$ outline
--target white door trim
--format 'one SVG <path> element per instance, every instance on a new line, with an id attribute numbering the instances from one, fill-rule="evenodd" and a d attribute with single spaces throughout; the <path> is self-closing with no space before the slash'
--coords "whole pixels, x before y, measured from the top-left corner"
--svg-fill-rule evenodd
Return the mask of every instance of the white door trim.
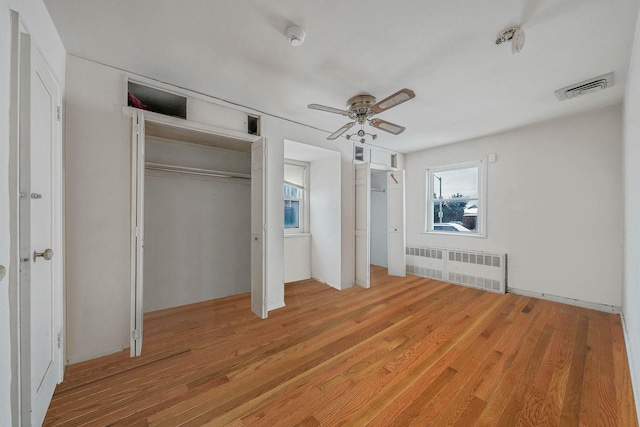
<path id="1" fill-rule="evenodd" d="M 19 115 L 19 99 L 20 93 L 18 85 L 20 72 L 19 56 L 20 18 L 18 12 L 11 10 L 10 15 L 11 30 L 10 89 L 9 131 L 9 198 L 10 220 L 10 252 L 8 284 L 10 319 L 11 377 L 11 418 L 15 425 L 21 425 L 21 410 L 22 406 L 20 388 L 21 381 L 20 370 L 20 353 L 19 349 L 20 337 L 20 316 L 18 292 L 19 284 L 19 201 L 19 128 L 20 124 Z"/>

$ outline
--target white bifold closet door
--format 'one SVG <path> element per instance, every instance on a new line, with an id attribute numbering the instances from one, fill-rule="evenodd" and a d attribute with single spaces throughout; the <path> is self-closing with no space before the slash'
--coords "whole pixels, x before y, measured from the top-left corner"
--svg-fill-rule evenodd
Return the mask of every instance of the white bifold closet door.
<path id="1" fill-rule="evenodd" d="M 371 172 L 369 163 L 355 164 L 355 283 L 365 288 L 370 288 L 370 239 L 371 179 Z"/>
<path id="2" fill-rule="evenodd" d="M 399 276 L 404 277 L 406 274 L 406 255 L 405 248 L 406 244 L 405 221 L 405 170 L 400 171 L 387 172 L 387 210 L 388 232 L 388 274 L 394 276 Z"/>
<path id="3" fill-rule="evenodd" d="M 131 267 L 131 278 L 132 282 L 131 293 L 131 318 L 130 357 L 140 356 L 142 348 L 143 332 L 143 297 L 144 223 L 144 188 L 145 166 L 145 135 L 144 116 L 142 111 L 135 111 L 132 116 L 132 148 L 131 215 L 131 252 L 133 256 Z"/>
<path id="4" fill-rule="evenodd" d="M 252 311 L 263 319 L 267 317 L 266 272 L 267 267 L 265 262 L 266 248 L 266 229 L 267 224 L 266 217 L 266 204 L 267 200 L 265 196 L 266 176 L 266 169 L 265 165 L 267 153 L 264 138 L 259 141 L 252 143 L 251 153 L 251 303 Z"/>

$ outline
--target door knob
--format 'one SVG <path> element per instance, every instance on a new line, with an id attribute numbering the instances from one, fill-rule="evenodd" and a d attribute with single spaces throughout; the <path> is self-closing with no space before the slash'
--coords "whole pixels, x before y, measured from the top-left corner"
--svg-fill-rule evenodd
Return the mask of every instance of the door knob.
<path id="1" fill-rule="evenodd" d="M 47 261 L 52 259 L 53 255 L 53 251 L 51 249 L 47 249 L 40 253 L 36 251 L 34 251 L 33 258 L 34 263 L 36 262 L 37 258 L 37 257 L 41 257 L 45 260 Z"/>

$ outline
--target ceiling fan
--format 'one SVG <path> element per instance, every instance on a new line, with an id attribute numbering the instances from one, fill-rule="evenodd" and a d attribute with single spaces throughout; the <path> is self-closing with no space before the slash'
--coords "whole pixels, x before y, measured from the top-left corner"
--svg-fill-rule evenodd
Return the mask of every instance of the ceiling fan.
<path id="1" fill-rule="evenodd" d="M 353 121 L 346 124 L 326 138 L 333 141 L 355 125 L 360 125 L 361 127 L 356 134 L 346 136 L 348 140 L 355 135 L 360 136 L 360 142 L 364 143 L 366 135 L 370 135 L 372 139 L 376 139 L 377 135 L 371 134 L 364 131 L 364 124 L 368 122 L 372 126 L 378 129 L 397 135 L 404 131 L 405 127 L 377 118 L 373 118 L 374 115 L 385 111 L 415 97 L 415 93 L 412 90 L 404 88 L 391 95 L 379 102 L 376 102 L 376 98 L 370 94 L 364 93 L 359 94 L 352 97 L 347 101 L 345 110 L 335 108 L 317 104 L 309 104 L 307 108 L 338 114 L 349 117 Z"/>

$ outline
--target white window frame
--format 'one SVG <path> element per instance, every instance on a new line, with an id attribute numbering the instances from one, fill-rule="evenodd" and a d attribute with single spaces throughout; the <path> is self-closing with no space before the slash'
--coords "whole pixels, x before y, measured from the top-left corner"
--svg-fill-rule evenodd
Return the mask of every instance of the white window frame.
<path id="1" fill-rule="evenodd" d="M 282 185 L 287 184 L 298 188 L 302 190 L 302 198 L 284 198 L 284 187 L 283 190 L 283 201 L 290 200 L 299 201 L 299 227 L 295 228 L 284 228 L 284 234 L 292 234 L 309 233 L 309 173 L 310 165 L 308 162 L 296 161 L 298 160 L 285 159 L 283 163 L 298 166 L 305 168 L 303 177 L 304 181 L 304 187 L 302 188 L 295 184 L 284 181 Z M 283 220 L 283 226 L 284 224 L 284 217 Z"/>
<path id="2" fill-rule="evenodd" d="M 486 238 L 487 234 L 487 229 L 486 225 L 487 221 L 487 159 L 485 158 L 476 161 L 432 167 L 427 168 L 425 172 L 425 201 L 424 205 L 425 217 L 424 229 L 426 234 L 440 234 L 461 236 L 478 237 Z M 478 167 L 478 207 L 477 228 L 477 232 L 458 232 L 439 230 L 433 230 L 434 207 L 437 201 L 434 197 L 435 183 L 434 175 L 439 173 L 471 168 Z"/>

